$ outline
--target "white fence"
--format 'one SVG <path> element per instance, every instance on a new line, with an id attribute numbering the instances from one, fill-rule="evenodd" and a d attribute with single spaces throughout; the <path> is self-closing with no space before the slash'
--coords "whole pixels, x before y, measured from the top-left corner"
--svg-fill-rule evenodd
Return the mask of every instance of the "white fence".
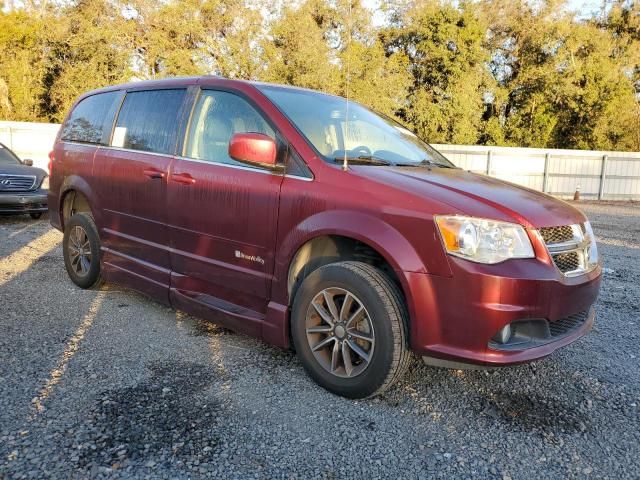
<path id="1" fill-rule="evenodd" d="M 498 147 L 450 145 L 433 145 L 459 167 L 516 183 L 560 197 L 571 198 L 578 188 L 582 197 L 589 199 L 624 200 L 640 200 L 640 152 L 616 152 Z M 37 166 L 47 169 L 48 155 L 60 125 L 49 124 L 0 121 L 0 141 L 12 149 L 22 158 L 31 158 Z"/>
<path id="2" fill-rule="evenodd" d="M 48 166 L 48 154 L 52 149 L 56 135 L 59 129 L 59 124 L 15 122 L 0 121 L 0 143 L 2 143 L 12 150 L 22 159 L 33 159 L 34 165 L 47 170 Z"/>
<path id="3" fill-rule="evenodd" d="M 581 197 L 589 199 L 624 200 L 640 200 L 640 152 L 593 151 L 476 146 L 433 145 L 456 165 L 462 168 L 516 183 L 557 196 L 567 198 L 573 197 L 576 189 L 580 190 Z"/>

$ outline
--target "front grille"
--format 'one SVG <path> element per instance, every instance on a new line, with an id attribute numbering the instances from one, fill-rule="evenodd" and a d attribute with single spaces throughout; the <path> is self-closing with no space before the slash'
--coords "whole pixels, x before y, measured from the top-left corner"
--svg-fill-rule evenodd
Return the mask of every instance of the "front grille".
<path id="1" fill-rule="evenodd" d="M 566 276 L 575 276 L 586 272 L 594 266 L 590 263 L 589 257 L 594 240 L 587 231 L 585 225 L 579 224 L 551 227 L 543 227 L 539 229 L 540 235 L 544 241 L 550 256 L 559 271 Z"/>
<path id="2" fill-rule="evenodd" d="M 33 189 L 36 179 L 36 177 L 32 175 L 18 175 L 0 174 L 0 192 L 19 192 L 28 191 Z"/>
<path id="3" fill-rule="evenodd" d="M 572 241 L 574 238 L 573 230 L 571 226 L 567 225 L 566 226 L 552 227 L 544 227 L 539 230 L 546 244 L 551 244 L 567 242 Z"/>
<path id="4" fill-rule="evenodd" d="M 566 335 L 579 328 L 584 324 L 588 317 L 588 311 L 585 311 L 569 316 L 553 322 L 549 322 L 549 329 L 552 337 L 558 337 Z"/>
<path id="5" fill-rule="evenodd" d="M 25 203 L 27 204 L 7 205 L 0 205 L 0 212 L 5 213 L 11 213 L 15 212 L 17 213 L 26 212 L 34 210 L 47 210 L 47 204 L 37 203 Z"/>
<path id="6" fill-rule="evenodd" d="M 565 273 L 577 270 L 581 267 L 581 263 L 579 253 L 575 252 L 563 253 L 551 256 L 554 262 L 558 268 L 562 273 Z"/>

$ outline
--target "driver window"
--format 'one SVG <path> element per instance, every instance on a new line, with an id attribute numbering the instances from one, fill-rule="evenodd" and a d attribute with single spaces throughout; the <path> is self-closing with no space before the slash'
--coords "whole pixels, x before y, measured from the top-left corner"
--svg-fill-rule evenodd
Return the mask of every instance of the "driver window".
<path id="1" fill-rule="evenodd" d="M 237 133 L 260 133 L 268 135 L 275 140 L 275 134 L 273 130 L 258 112 L 244 99 L 234 94 L 221 91 L 205 91 L 200 95 L 195 108 L 191 122 L 186 151 L 186 157 L 218 163 L 247 166 L 230 158 L 228 154 L 228 146 L 232 136 Z"/>

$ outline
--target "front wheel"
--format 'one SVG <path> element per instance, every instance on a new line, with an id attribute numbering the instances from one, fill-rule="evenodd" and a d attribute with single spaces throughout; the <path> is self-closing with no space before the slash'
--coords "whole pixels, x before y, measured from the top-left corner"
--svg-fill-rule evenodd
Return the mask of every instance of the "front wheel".
<path id="1" fill-rule="evenodd" d="M 99 286 L 101 282 L 100 251 L 100 243 L 97 228 L 91 215 L 87 213 L 76 213 L 66 223 L 64 231 L 63 244 L 63 252 L 65 265 L 68 275 L 75 284 L 84 289 Z"/>
<path id="2" fill-rule="evenodd" d="M 296 294 L 292 314 L 292 336 L 296 351 L 305 369 L 316 382 L 331 392 L 350 398 L 364 398 L 380 394 L 402 376 L 411 358 L 408 346 L 406 309 L 398 288 L 383 272 L 365 263 L 346 261 L 324 266 L 313 272 L 303 281 Z"/>

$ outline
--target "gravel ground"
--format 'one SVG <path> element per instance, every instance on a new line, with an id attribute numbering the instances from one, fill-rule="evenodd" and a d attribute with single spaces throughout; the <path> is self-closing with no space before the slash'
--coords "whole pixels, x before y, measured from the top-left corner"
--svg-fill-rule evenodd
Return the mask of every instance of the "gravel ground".
<path id="1" fill-rule="evenodd" d="M 336 397 L 319 388 L 306 376 L 294 355 L 156 304 L 131 291 L 110 284 L 99 292 L 79 290 L 64 272 L 59 233 L 51 229 L 46 219 L 35 222 L 26 217 L 0 218 L 0 478 L 185 478 L 208 477 L 241 478 L 564 478 L 640 478 L 640 204 L 581 204 L 596 229 L 606 266 L 595 331 L 542 362 L 490 372 L 458 371 L 430 368 L 416 361 L 404 381 L 378 399 L 357 402 Z"/>

